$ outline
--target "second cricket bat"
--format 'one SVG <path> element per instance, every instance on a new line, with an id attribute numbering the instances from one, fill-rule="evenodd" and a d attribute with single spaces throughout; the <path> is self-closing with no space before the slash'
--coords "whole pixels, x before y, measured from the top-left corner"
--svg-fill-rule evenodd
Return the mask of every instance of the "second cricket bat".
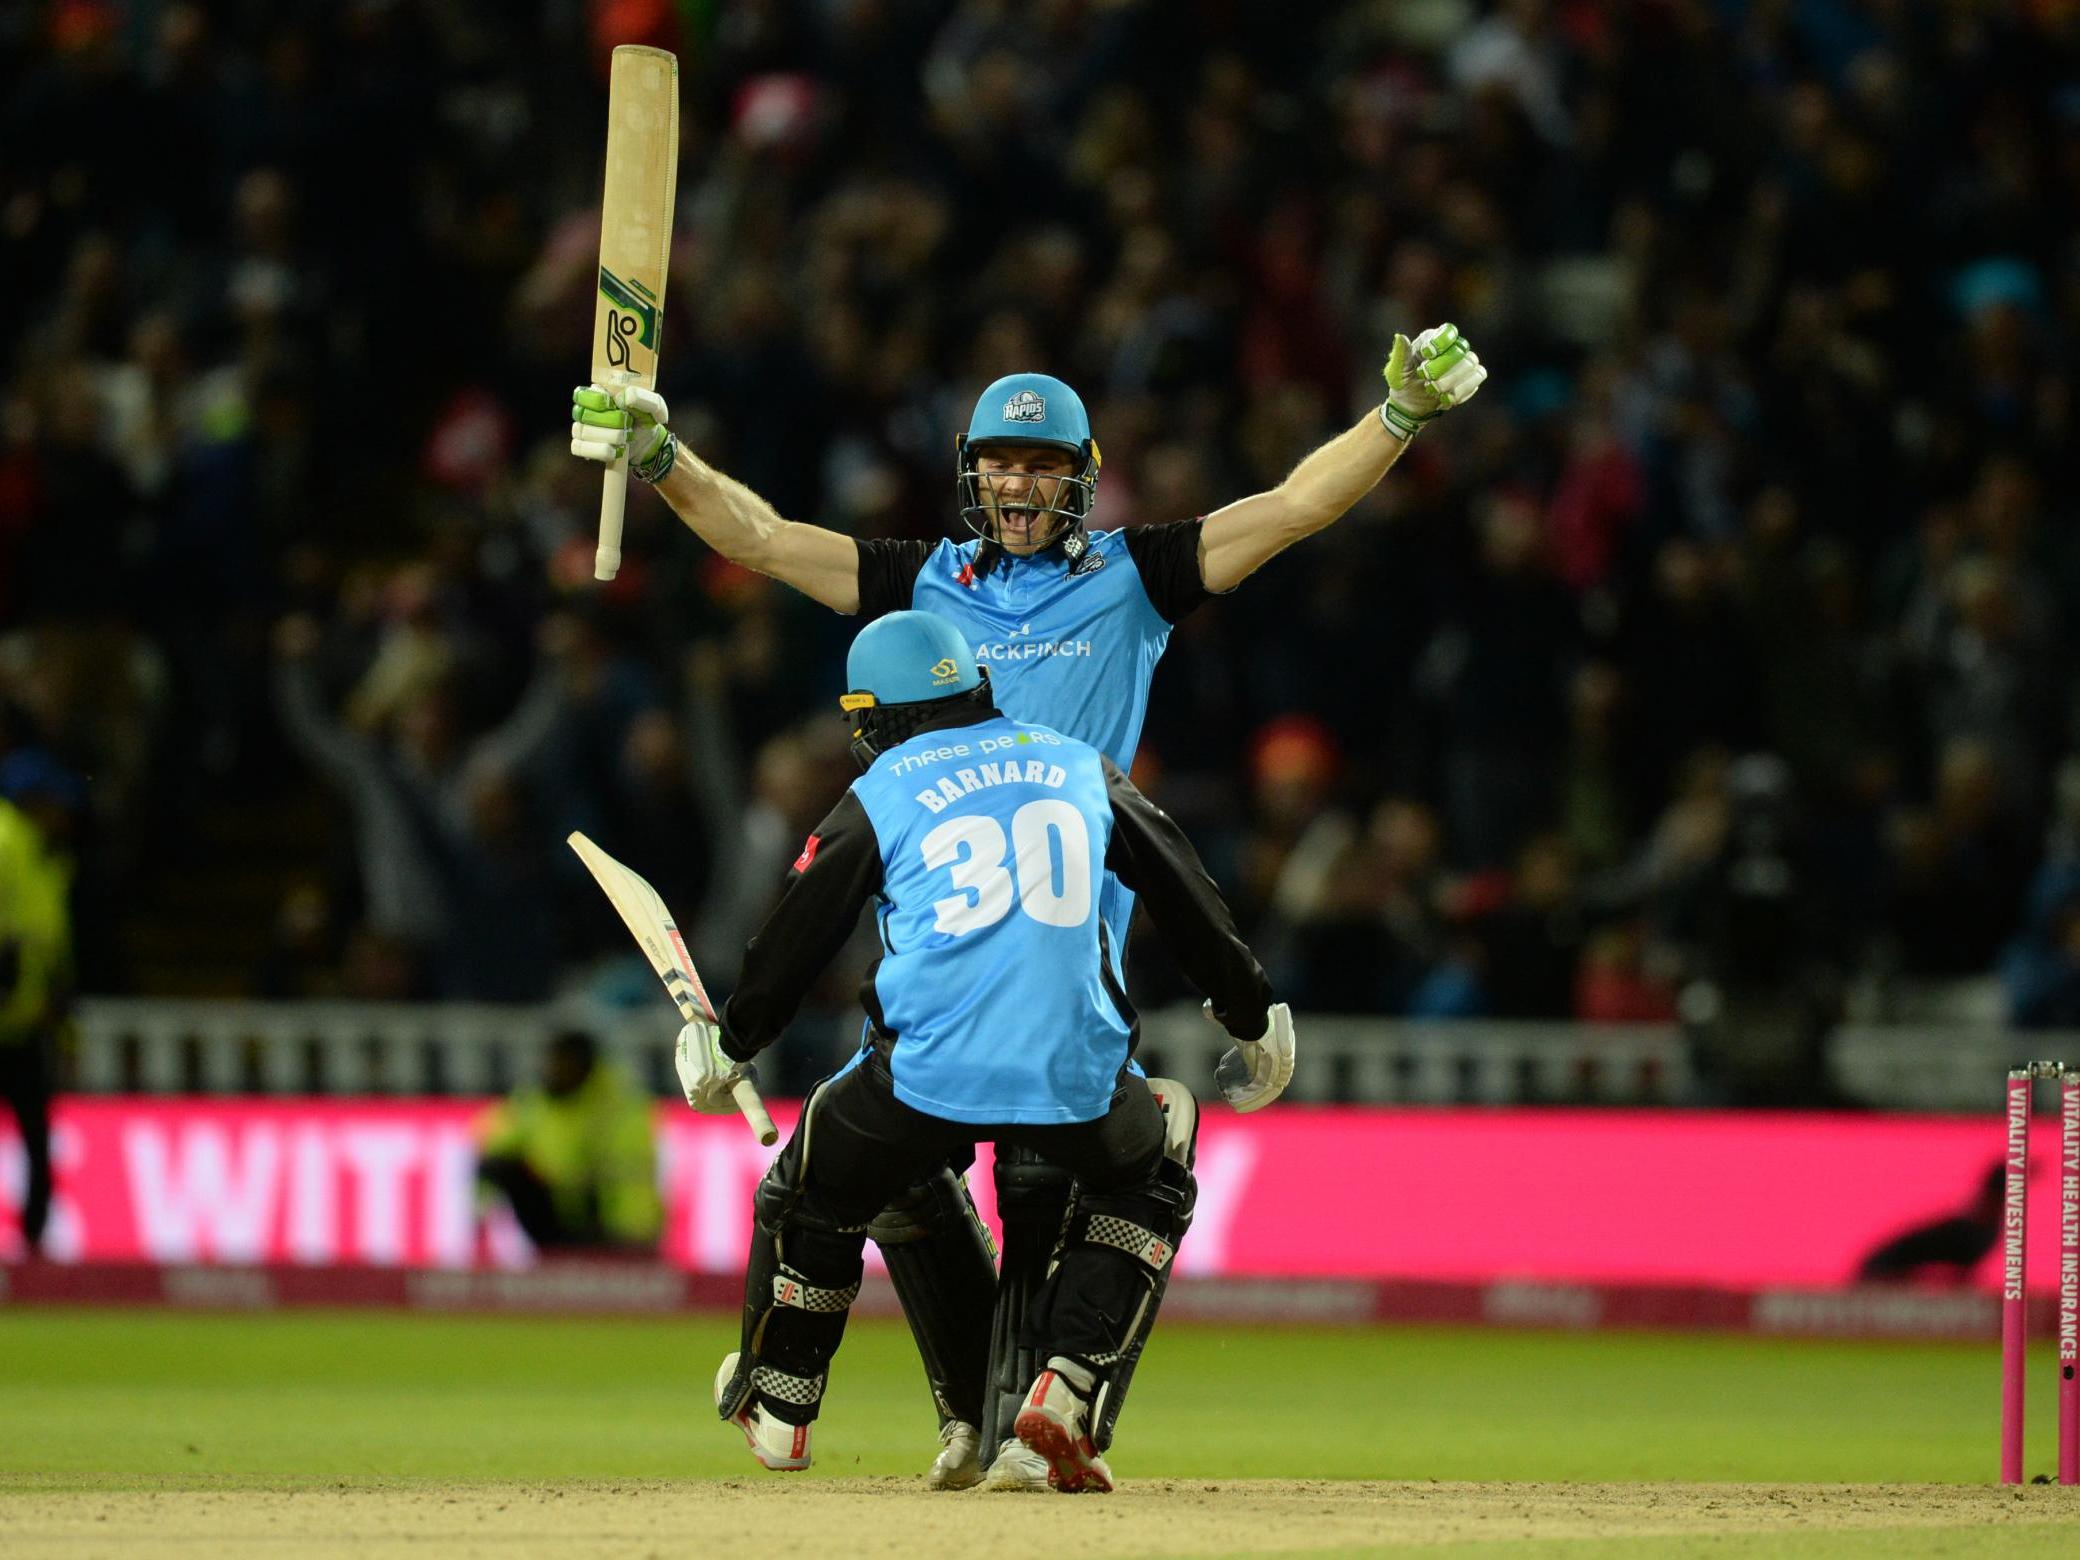
<path id="1" fill-rule="evenodd" d="M 715 1023 L 716 1012 L 667 907 L 649 882 L 607 853 L 582 832 L 573 832 L 566 838 L 606 895 L 643 951 L 684 1020 L 699 1018 Z M 744 1077 L 733 1086 L 733 1098 L 763 1145 L 771 1146 L 779 1135 L 750 1077 Z"/>
<path id="2" fill-rule="evenodd" d="M 678 65 L 672 52 L 624 44 L 612 54 L 596 309 L 591 368 L 592 382 L 612 391 L 633 385 L 654 389 L 675 206 L 679 124 Z M 597 580 L 612 580 L 619 569 L 628 462 L 625 455 L 605 472 L 595 566 Z"/>

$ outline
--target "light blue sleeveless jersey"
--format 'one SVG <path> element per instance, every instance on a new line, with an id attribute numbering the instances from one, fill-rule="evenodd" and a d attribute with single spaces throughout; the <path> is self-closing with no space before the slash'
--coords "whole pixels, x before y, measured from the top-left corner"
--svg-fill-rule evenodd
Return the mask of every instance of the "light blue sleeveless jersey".
<path id="1" fill-rule="evenodd" d="M 897 1098 L 936 1117 L 967 1123 L 1060 1124 L 1104 1116 L 1128 1049 L 1130 1026 L 1106 981 L 1100 954 L 1099 898 L 1113 818 L 1100 755 L 1084 743 L 1000 716 L 974 725 L 927 732 L 884 753 L 852 786 L 880 842 L 885 876 L 878 916 L 884 955 L 873 979 L 882 1019 L 897 1038 L 890 1064 Z"/>
<path id="2" fill-rule="evenodd" d="M 1000 566 L 964 585 L 959 580 L 981 544 L 941 541 L 916 577 L 911 606 L 941 615 L 960 627 L 989 673 L 998 707 L 1016 720 L 1040 724 L 1089 743 L 1129 772 L 1145 719 L 1153 675 L 1173 627 L 1152 606 L 1122 529 L 1088 532 L 1089 547 L 1076 572 L 1059 550 Z M 1115 978 L 1123 978 L 1123 954 L 1134 897 L 1108 875 L 1101 898 Z"/>

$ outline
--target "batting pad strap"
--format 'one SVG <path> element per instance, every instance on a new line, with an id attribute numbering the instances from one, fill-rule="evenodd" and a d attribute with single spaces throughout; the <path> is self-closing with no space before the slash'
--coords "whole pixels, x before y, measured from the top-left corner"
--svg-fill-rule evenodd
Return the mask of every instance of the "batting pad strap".
<path id="1" fill-rule="evenodd" d="M 772 1296 L 775 1305 L 819 1313 L 846 1312 L 857 1297 L 861 1287 L 859 1280 L 842 1289 L 823 1288 L 811 1284 L 792 1270 L 784 1267 L 772 1278 Z"/>
<path id="2" fill-rule="evenodd" d="M 1169 1263 L 1175 1251 L 1174 1242 L 1141 1225 L 1113 1215 L 1093 1214 L 1088 1218 L 1083 1237 L 1088 1244 L 1110 1246 L 1126 1252 L 1159 1274 Z"/>
<path id="3" fill-rule="evenodd" d="M 827 1377 L 824 1373 L 811 1378 L 792 1375 L 761 1363 L 751 1371 L 751 1386 L 754 1393 L 767 1398 L 804 1407 L 812 1407 L 821 1401 Z"/>

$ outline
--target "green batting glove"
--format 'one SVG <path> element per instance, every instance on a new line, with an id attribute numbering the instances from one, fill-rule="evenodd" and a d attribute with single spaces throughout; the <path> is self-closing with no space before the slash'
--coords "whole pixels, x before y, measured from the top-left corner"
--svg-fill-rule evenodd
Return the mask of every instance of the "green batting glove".
<path id="1" fill-rule="evenodd" d="M 653 391 L 632 386 L 616 393 L 594 384 L 573 390 L 571 452 L 579 457 L 610 464 L 627 454 L 630 474 L 648 482 L 657 482 L 670 470 L 677 442 L 667 426 L 669 411 L 664 399 Z"/>
<path id="2" fill-rule="evenodd" d="M 1383 373 L 1389 392 L 1379 411 L 1384 425 L 1405 443 L 1429 420 L 1473 397 L 1487 377 L 1487 371 L 1455 326 L 1449 323 L 1427 329 L 1413 340 L 1397 333 Z"/>

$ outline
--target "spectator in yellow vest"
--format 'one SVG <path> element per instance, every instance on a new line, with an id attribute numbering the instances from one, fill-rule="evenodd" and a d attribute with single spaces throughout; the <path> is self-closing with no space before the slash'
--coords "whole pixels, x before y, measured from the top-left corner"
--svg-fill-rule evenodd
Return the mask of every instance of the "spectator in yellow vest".
<path id="1" fill-rule="evenodd" d="M 527 1086 L 487 1113 L 480 1126 L 479 1186 L 505 1198 L 525 1233 L 542 1249 L 596 1248 L 647 1251 L 655 1246 L 663 1220 L 656 1180 L 652 1103 L 616 1065 L 600 1059 L 590 1035 L 567 1030 L 550 1042 L 539 1084 Z"/>
<path id="2" fill-rule="evenodd" d="M 40 1248 L 49 1213 L 52 1188 L 49 1124 L 57 1038 L 69 1008 L 74 978 L 70 897 L 74 866 L 69 848 L 74 816 L 84 800 L 84 783 L 42 749 L 23 748 L 0 759 L 0 1093 L 12 1111 L 24 1146 L 28 1172 L 20 1220 L 23 1240 L 32 1256 Z"/>

